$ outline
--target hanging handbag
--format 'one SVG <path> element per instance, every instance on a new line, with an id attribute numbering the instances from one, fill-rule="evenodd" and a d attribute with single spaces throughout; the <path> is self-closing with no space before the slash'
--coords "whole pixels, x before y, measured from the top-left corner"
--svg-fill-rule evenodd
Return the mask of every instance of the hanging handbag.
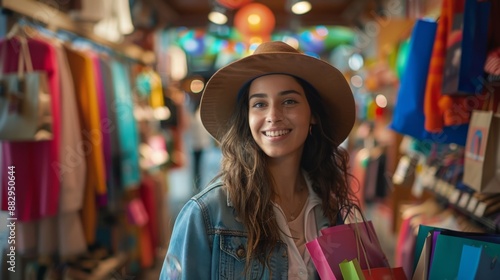
<path id="1" fill-rule="evenodd" d="M 458 94 L 467 95 L 476 94 L 481 92 L 482 84 L 478 82 L 479 77 L 484 76 L 484 67 L 487 53 L 488 33 L 488 29 L 491 6 L 489 1 L 466 0 L 463 12 L 454 13 L 451 28 L 447 40 L 445 63 L 442 88 L 443 94 Z"/>
<path id="2" fill-rule="evenodd" d="M 52 119 L 51 96 L 49 92 L 47 76 L 45 72 L 39 71 L 34 71 L 33 68 L 26 38 L 21 37 L 16 40 L 5 41 L 0 52 L 0 140 L 9 141 L 38 141 L 51 140 L 53 136 L 52 127 Z M 19 44 L 20 48 L 18 59 L 18 69 L 17 73 L 2 73 L 6 55 L 6 44 L 9 42 L 14 42 Z M 26 73 L 24 69 L 26 66 Z"/>

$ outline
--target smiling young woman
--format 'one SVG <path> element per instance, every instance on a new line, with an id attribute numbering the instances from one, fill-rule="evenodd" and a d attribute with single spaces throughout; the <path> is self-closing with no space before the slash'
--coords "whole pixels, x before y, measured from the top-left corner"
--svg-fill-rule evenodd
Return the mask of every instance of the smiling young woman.
<path id="1" fill-rule="evenodd" d="M 303 89 L 296 79 L 288 75 L 278 74 L 273 74 L 260 77 L 256 79 L 250 84 L 248 97 L 249 101 L 249 125 L 254 140 L 264 153 L 272 159 L 276 159 L 281 160 L 285 157 L 296 161 L 296 166 L 298 166 L 302 154 L 302 150 L 309 131 L 309 127 L 314 123 L 311 114 L 308 102 Z"/>
<path id="2" fill-rule="evenodd" d="M 260 45 L 253 54 L 221 68 L 207 83 L 201 102 L 201 119 L 206 129 L 220 144 L 222 153 L 221 172 L 208 187 L 191 199 L 183 208 L 176 221 L 167 255 L 178 259 L 182 267 L 182 279 L 314 279 L 318 278 L 305 244 L 318 236 L 320 230 L 339 222 L 338 213 L 342 206 L 353 204 L 353 197 L 349 187 L 348 153 L 338 146 L 348 135 L 354 123 L 355 115 L 354 100 L 350 88 L 342 74 L 328 63 L 303 54 L 283 42 L 268 42 Z M 160 278 L 167 279 L 168 262 L 167 257 Z"/>

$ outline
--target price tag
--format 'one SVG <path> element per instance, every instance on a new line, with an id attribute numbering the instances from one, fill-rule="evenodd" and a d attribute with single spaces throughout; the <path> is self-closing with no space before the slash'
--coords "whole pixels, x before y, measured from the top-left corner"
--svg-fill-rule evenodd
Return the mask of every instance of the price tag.
<path id="1" fill-rule="evenodd" d="M 427 167 L 422 173 L 423 178 L 422 179 L 422 183 L 424 187 L 431 189 L 433 189 L 435 185 L 435 181 L 436 181 L 435 175 L 437 171 L 437 167 L 433 166 L 431 167 Z"/>
<path id="2" fill-rule="evenodd" d="M 470 199 L 469 203 L 467 207 L 467 210 L 471 212 L 471 213 L 475 213 L 474 212 L 476 208 L 478 203 L 479 203 L 478 199 L 472 196 Z"/>
<path id="3" fill-rule="evenodd" d="M 445 195 L 446 187 L 446 182 L 440 179 L 438 179 L 436 183 L 435 191 L 440 194 L 444 196 Z"/>
<path id="4" fill-rule="evenodd" d="M 418 198 L 422 197 L 423 192 L 424 190 L 424 186 L 422 183 L 422 176 L 417 176 L 414 181 L 414 183 L 411 190 L 413 196 L 417 197 Z"/>
<path id="5" fill-rule="evenodd" d="M 397 168 L 392 178 L 394 184 L 402 184 L 404 181 L 407 175 L 410 165 L 410 158 L 407 156 L 402 156 L 399 161 L 398 164 Z"/>
<path id="6" fill-rule="evenodd" d="M 470 196 L 470 194 L 469 194 L 465 192 L 464 192 L 461 197 L 458 205 L 463 208 L 466 208 L 469 202 Z"/>
<path id="7" fill-rule="evenodd" d="M 446 186 L 446 197 L 448 197 L 450 199 L 451 196 L 456 189 L 454 185 L 450 183 L 447 183 Z"/>
<path id="8" fill-rule="evenodd" d="M 479 217 L 483 217 L 487 207 L 487 204 L 483 202 L 479 202 L 475 210 L 474 214 Z"/>
<path id="9" fill-rule="evenodd" d="M 461 191 L 460 191 L 456 189 L 455 189 L 451 192 L 451 196 L 450 194 L 449 199 L 450 203 L 455 204 L 455 205 L 458 204 L 461 194 Z"/>

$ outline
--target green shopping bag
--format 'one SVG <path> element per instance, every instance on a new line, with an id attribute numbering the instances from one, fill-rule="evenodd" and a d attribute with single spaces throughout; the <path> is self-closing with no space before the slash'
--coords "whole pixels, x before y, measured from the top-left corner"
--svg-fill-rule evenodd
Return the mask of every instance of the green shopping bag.
<path id="1" fill-rule="evenodd" d="M 361 268 L 357 259 L 357 258 L 354 259 L 350 261 L 346 260 L 343 261 L 339 264 L 342 275 L 344 280 L 365 280 Z"/>

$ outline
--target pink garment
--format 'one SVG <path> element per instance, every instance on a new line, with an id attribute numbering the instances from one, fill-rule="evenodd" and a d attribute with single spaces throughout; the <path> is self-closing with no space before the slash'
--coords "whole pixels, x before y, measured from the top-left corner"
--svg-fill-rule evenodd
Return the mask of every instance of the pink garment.
<path id="1" fill-rule="evenodd" d="M 15 166 L 16 207 L 16 217 L 21 221 L 27 221 L 54 215 L 58 212 L 60 185 L 58 165 L 60 153 L 60 103 L 59 70 L 56 58 L 56 53 L 53 47 L 47 43 L 37 39 L 29 38 L 28 43 L 34 70 L 46 71 L 47 75 L 51 97 L 53 124 L 53 140 L 37 142 L 2 142 L 2 156 L 0 188 L 2 192 L 1 210 L 8 210 L 7 195 L 8 167 Z M 16 38 L 0 42 L 0 48 L 6 45 L 6 54 L 3 72 L 7 73 L 16 72 L 18 67 L 19 42 Z"/>
<path id="2" fill-rule="evenodd" d="M 88 55 L 92 61 L 93 70 L 95 81 L 98 106 L 100 117 L 101 128 L 102 136 L 102 150 L 104 159 L 104 163 L 106 183 L 109 186 L 108 180 L 112 177 L 111 148 L 111 135 L 112 124 L 111 120 L 108 116 L 105 87 L 102 73 L 100 65 L 100 59 L 97 54 L 88 51 Z M 107 205 L 107 194 L 98 194 L 97 198 L 97 202 L 99 206 L 103 206 Z"/>

